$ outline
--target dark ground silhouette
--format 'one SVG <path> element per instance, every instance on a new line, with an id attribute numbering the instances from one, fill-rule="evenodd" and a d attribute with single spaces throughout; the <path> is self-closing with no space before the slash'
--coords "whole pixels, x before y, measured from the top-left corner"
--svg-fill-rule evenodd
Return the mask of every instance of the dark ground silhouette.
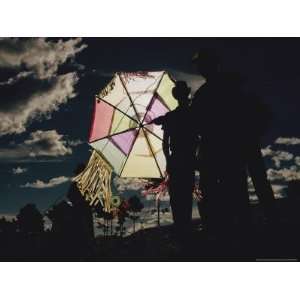
<path id="1" fill-rule="evenodd" d="M 193 220 L 189 247 L 183 249 L 174 237 L 172 226 L 165 226 L 141 230 L 127 237 L 116 236 L 86 236 L 83 240 L 80 236 L 87 230 L 83 222 L 74 232 L 70 218 L 76 214 L 71 213 L 65 203 L 58 204 L 60 211 L 65 217 L 69 216 L 69 220 L 62 223 L 56 223 L 51 230 L 40 230 L 41 219 L 37 216 L 36 221 L 31 222 L 33 215 L 38 216 L 37 209 L 32 205 L 27 206 L 27 219 L 24 223 L 31 223 L 26 230 L 20 230 L 21 223 L 17 220 L 9 221 L 4 218 L 0 219 L 0 260 L 5 261 L 118 261 L 122 260 L 139 261 L 175 261 L 179 260 L 188 261 L 244 261 L 267 258 L 284 259 L 298 258 L 300 251 L 300 241 L 299 237 L 300 227 L 299 217 L 300 209 L 298 203 L 300 195 L 300 181 L 293 181 L 289 183 L 288 198 L 276 199 L 273 208 L 277 217 L 277 222 L 270 220 L 264 212 L 262 205 L 258 204 L 250 206 L 250 225 L 248 231 L 243 233 L 244 237 L 226 235 L 226 239 L 219 239 L 201 230 L 201 219 Z M 225 223 L 220 225 L 226 226 L 227 218 L 223 218 Z M 84 246 L 79 245 L 85 240 Z M 82 217 L 85 213 L 81 211 Z M 227 200 L 226 195 L 223 200 Z M 60 225 L 64 227 L 59 229 Z"/>

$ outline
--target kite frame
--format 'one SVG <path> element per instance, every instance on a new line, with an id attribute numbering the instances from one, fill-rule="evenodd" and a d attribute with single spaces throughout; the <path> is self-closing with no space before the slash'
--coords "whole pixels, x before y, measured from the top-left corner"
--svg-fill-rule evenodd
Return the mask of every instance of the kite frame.
<path id="1" fill-rule="evenodd" d="M 107 142 L 102 150 L 102 152 L 109 142 L 110 142 L 121 151 L 123 152 L 110 138 L 116 135 L 122 134 L 132 130 L 137 130 L 137 133 L 133 141 L 130 149 L 123 164 L 122 168 L 118 175 L 121 177 L 133 147 L 139 135 L 141 130 L 142 130 L 146 140 L 149 149 L 151 153 L 159 172 L 161 178 L 165 178 L 161 170 L 151 143 L 147 134 L 151 134 L 159 140 L 163 141 L 163 139 L 143 125 L 148 125 L 150 123 L 144 124 L 144 121 L 150 106 L 155 101 L 152 98 L 150 102 L 146 108 L 146 112 L 141 121 L 138 114 L 136 109 L 135 104 L 131 96 L 126 87 L 126 85 L 121 75 L 127 72 L 116 72 L 114 78 L 119 77 L 121 83 L 124 89 L 134 111 L 137 119 L 135 119 L 114 105 L 105 100 L 97 95 L 95 95 L 95 101 L 102 101 L 106 104 L 118 111 L 125 116 L 136 123 L 137 126 L 115 133 L 106 136 L 99 139 L 91 140 L 90 141 L 93 125 L 95 123 L 96 111 L 96 102 L 93 111 L 93 120 L 90 129 L 89 139 L 89 143 L 93 143 L 107 138 Z M 158 97 L 160 102 L 168 109 L 169 109 L 163 98 L 158 95 L 157 92 L 163 79 L 166 74 L 173 83 L 177 82 L 165 71 L 154 71 L 157 72 L 163 72 L 153 92 L 153 98 L 156 94 Z M 98 154 L 101 152 L 96 150 Z"/>

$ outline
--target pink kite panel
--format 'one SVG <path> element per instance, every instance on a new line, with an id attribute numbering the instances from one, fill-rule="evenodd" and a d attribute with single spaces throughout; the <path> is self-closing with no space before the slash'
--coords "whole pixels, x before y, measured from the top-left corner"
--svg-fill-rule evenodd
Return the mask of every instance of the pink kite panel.
<path id="1" fill-rule="evenodd" d="M 160 100 L 158 95 L 154 95 L 154 96 L 149 106 L 147 114 L 145 115 L 144 122 L 142 123 L 146 124 L 150 122 L 154 119 L 161 116 L 165 115 L 169 110 Z"/>
<path id="2" fill-rule="evenodd" d="M 112 142 L 126 155 L 128 155 L 131 149 L 137 135 L 138 131 L 138 129 L 133 129 L 135 130 L 130 130 L 122 133 L 120 134 L 115 135 L 111 137 Z"/>
<path id="3" fill-rule="evenodd" d="M 109 135 L 109 131 L 111 126 L 112 119 L 114 108 L 103 101 L 96 100 L 95 103 L 93 118 L 92 124 L 90 132 L 89 141 L 90 142 L 103 138 Z"/>

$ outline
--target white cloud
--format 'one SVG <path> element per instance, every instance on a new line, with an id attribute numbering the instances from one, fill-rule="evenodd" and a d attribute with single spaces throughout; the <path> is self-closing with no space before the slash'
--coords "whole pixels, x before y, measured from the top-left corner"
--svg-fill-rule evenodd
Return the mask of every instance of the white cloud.
<path id="1" fill-rule="evenodd" d="M 300 180 L 300 171 L 296 166 L 292 166 L 288 168 L 283 168 L 278 170 L 272 169 L 271 168 L 267 170 L 267 175 L 269 180 L 272 181 L 284 181 Z"/>
<path id="2" fill-rule="evenodd" d="M 119 192 L 123 192 L 128 190 L 135 191 L 139 191 L 145 188 L 145 185 L 149 182 L 146 180 L 134 178 L 127 178 L 115 177 L 113 181 L 115 186 Z"/>
<path id="3" fill-rule="evenodd" d="M 80 52 L 88 46 L 84 44 L 81 44 L 82 40 L 81 38 L 70 39 L 65 41 L 61 40 L 55 41 L 50 41 L 45 38 L 33 38 L 29 39 L 19 38 L 8 38 L 0 41 L 0 67 L 13 68 L 17 69 L 25 67 L 28 70 L 32 70 L 37 78 L 42 79 L 48 78 L 56 74 L 60 65 L 64 64 L 69 58 L 74 58 L 76 54 Z"/>
<path id="4" fill-rule="evenodd" d="M 16 83 L 20 80 L 29 76 L 34 73 L 30 71 L 23 71 L 19 73 L 16 76 L 12 77 L 11 77 L 5 81 L 4 82 L 0 82 L 0 86 L 11 85 L 15 84 Z"/>
<path id="5" fill-rule="evenodd" d="M 281 162 L 284 161 L 289 161 L 293 159 L 294 155 L 288 152 L 284 151 L 276 151 L 273 157 L 272 158 L 272 159 L 275 163 L 275 165 L 278 169 L 281 165 Z"/>
<path id="6" fill-rule="evenodd" d="M 272 188 L 275 198 L 280 198 L 284 197 L 285 194 L 284 191 L 287 187 L 286 185 L 282 184 L 271 184 Z M 256 196 L 255 188 L 252 181 L 250 177 L 248 177 L 248 186 L 249 198 L 251 202 L 255 202 L 258 201 L 257 194 Z"/>
<path id="7" fill-rule="evenodd" d="M 287 187 L 286 185 L 272 184 L 272 188 L 274 193 L 275 198 L 283 198 L 285 196 L 285 192 L 284 192 Z"/>
<path id="8" fill-rule="evenodd" d="M 54 157 L 67 155 L 72 153 L 72 149 L 67 147 L 66 146 L 66 142 L 62 139 L 64 135 L 58 134 L 55 130 L 43 131 L 39 130 L 31 133 L 29 139 L 25 140 L 24 143 L 30 150 L 29 156 L 35 157 L 36 156 L 54 156 Z"/>
<path id="9" fill-rule="evenodd" d="M 119 192 L 121 193 L 127 191 L 132 191 L 141 192 L 145 191 L 145 188 L 148 183 L 149 185 L 149 180 L 145 179 L 133 178 L 125 178 L 115 177 L 113 181 L 114 185 L 118 191 Z M 154 201 L 155 199 L 155 194 L 150 194 L 142 196 L 147 200 L 150 201 Z M 165 194 L 160 197 L 160 201 L 168 201 L 170 200 L 168 192 L 165 193 Z"/>
<path id="10" fill-rule="evenodd" d="M 248 181 L 247 179 L 248 183 L 248 189 L 249 193 L 254 193 L 255 191 L 255 190 L 251 177 L 248 176 Z"/>
<path id="11" fill-rule="evenodd" d="M 41 117 L 50 118 L 53 111 L 57 111 L 60 105 L 65 103 L 70 99 L 75 97 L 76 95 L 74 87 L 78 80 L 76 73 L 72 72 L 57 77 L 51 81 L 51 87 L 45 91 L 37 91 L 28 98 L 21 102 L 15 103 L 17 104 L 8 110 L 0 109 L 0 136 L 8 134 L 21 133 L 25 131 L 28 124 L 35 119 L 41 119 Z"/>
<path id="12" fill-rule="evenodd" d="M 66 156 L 64 155 L 72 154 L 72 148 L 68 146 L 66 140 L 64 140 L 64 136 L 56 132 L 56 130 L 51 130 L 45 131 L 37 130 L 39 131 L 32 132 L 27 139 L 25 139 L 22 143 L 9 145 L 9 147 L 0 149 L 0 158 L 7 160 L 17 160 L 23 158 L 32 158 L 44 156 L 53 157 Z"/>
<path id="13" fill-rule="evenodd" d="M 166 193 L 160 196 L 159 199 L 161 201 L 169 201 L 170 199 L 169 194 L 167 191 Z M 145 199 L 148 200 L 152 201 L 155 200 L 156 195 L 154 194 L 149 194 L 145 196 Z"/>
<path id="14" fill-rule="evenodd" d="M 299 145 L 300 143 L 300 138 L 294 137 L 280 137 L 276 139 L 275 144 L 294 145 Z"/>
<path id="15" fill-rule="evenodd" d="M 254 203 L 258 202 L 258 198 L 256 194 L 254 193 L 250 193 L 249 196 L 250 204 L 251 202 Z"/>
<path id="16" fill-rule="evenodd" d="M 299 166 L 300 166 L 300 156 L 296 156 L 294 160 L 296 165 Z"/>
<path id="17" fill-rule="evenodd" d="M 44 38 L 5 38 L 0 41 L 0 67 L 7 68 L 16 74 L 0 83 L 3 88 L 3 95 L 0 95 L 2 99 L 0 103 L 0 136 L 11 134 L 19 134 L 25 131 L 27 126 L 33 121 L 51 117 L 52 112 L 59 110 L 60 106 L 76 96 L 75 86 L 78 81 L 77 72 L 69 72 L 64 74 L 58 73 L 60 69 L 68 60 L 72 62 L 73 69 L 78 70 L 78 64 L 74 61 L 76 54 L 80 52 L 87 47 L 80 38 L 64 40 L 48 40 Z"/>
<path id="18" fill-rule="evenodd" d="M 270 145 L 261 150 L 264 157 L 270 157 L 274 162 L 276 167 L 278 168 L 281 166 L 281 162 L 284 161 L 289 161 L 293 159 L 294 157 L 295 156 L 291 153 L 286 151 L 277 150 L 277 151 L 272 150 Z"/>
<path id="19" fill-rule="evenodd" d="M 13 214 L 4 214 L 6 213 L 2 214 L 1 212 L 0 217 L 0 218 L 4 218 L 9 221 L 11 221 L 15 219 L 17 217 Z"/>
<path id="20" fill-rule="evenodd" d="M 17 167 L 12 169 L 12 173 L 16 175 L 24 173 L 29 169 L 25 168 L 22 168 L 19 166 Z"/>
<path id="21" fill-rule="evenodd" d="M 274 152 L 271 148 L 271 145 L 268 145 L 266 148 L 262 148 L 261 150 L 262 154 L 264 157 L 268 156 L 272 156 Z"/>
<path id="22" fill-rule="evenodd" d="M 51 188 L 69 181 L 72 179 L 69 177 L 61 176 L 50 179 L 47 183 L 39 179 L 34 182 L 25 184 L 20 186 L 20 187 L 25 188 L 33 188 L 38 189 Z"/>
<path id="23" fill-rule="evenodd" d="M 72 147 L 75 147 L 84 143 L 84 141 L 82 141 L 79 139 L 75 140 L 71 140 L 67 141 L 68 145 Z"/>

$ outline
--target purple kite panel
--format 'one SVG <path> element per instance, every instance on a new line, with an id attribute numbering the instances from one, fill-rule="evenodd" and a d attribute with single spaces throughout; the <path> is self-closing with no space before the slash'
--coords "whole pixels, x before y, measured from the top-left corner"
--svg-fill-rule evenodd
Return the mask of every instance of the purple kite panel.
<path id="1" fill-rule="evenodd" d="M 169 110 L 160 100 L 160 98 L 158 95 L 154 95 L 150 105 L 144 119 L 144 124 L 148 124 L 150 122 L 154 119 L 161 116 L 165 115 Z"/>
<path id="2" fill-rule="evenodd" d="M 110 138 L 115 145 L 126 155 L 128 155 L 131 149 L 137 135 L 138 131 L 137 129 L 133 129 L 135 130 L 130 130 L 122 133 L 120 134 L 115 135 Z"/>

